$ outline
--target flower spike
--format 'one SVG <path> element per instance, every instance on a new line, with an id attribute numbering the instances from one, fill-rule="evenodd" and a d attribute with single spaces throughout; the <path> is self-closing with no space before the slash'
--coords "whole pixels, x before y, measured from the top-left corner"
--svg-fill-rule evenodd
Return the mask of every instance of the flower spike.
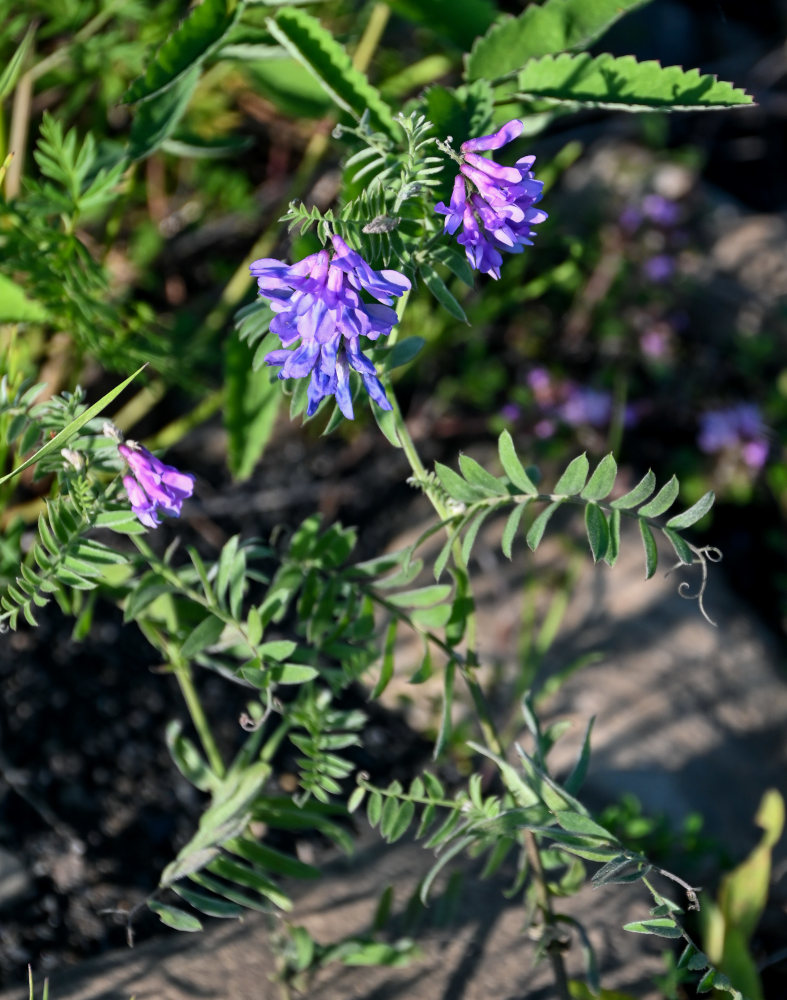
<path id="1" fill-rule="evenodd" d="M 399 317 L 391 303 L 410 289 L 410 280 L 396 270 L 377 271 L 335 234 L 332 238 L 333 254 L 324 249 L 290 266 L 274 259 L 261 259 L 251 265 L 251 273 L 257 277 L 260 294 L 269 300 L 275 313 L 269 329 L 281 339 L 282 348 L 270 352 L 265 359 L 267 364 L 280 367 L 279 379 L 309 377 L 307 415 L 313 415 L 323 398 L 333 394 L 342 413 L 350 420 L 354 417 L 349 376 L 350 369 L 359 373 L 367 393 L 383 409 L 390 411 L 391 407 L 373 364 L 361 351 L 360 336 L 372 341 L 389 334 Z M 360 297 L 361 290 L 378 301 L 370 303 Z"/>
<path id="2" fill-rule="evenodd" d="M 521 135 L 523 123 L 515 118 L 492 134 L 468 140 L 461 145 L 461 162 L 448 207 L 442 201 L 435 206 L 435 212 L 446 216 L 444 231 L 454 235 L 461 225 L 462 231 L 457 239 L 464 248 L 471 267 L 498 279 L 503 258 L 500 251 L 520 253 L 525 245 L 532 245 L 532 226 L 546 220 L 546 213 L 534 207 L 541 197 L 543 184 L 534 178 L 531 171 L 535 158 L 531 156 L 522 158 L 513 166 L 502 165 L 478 153 L 499 148 Z"/>

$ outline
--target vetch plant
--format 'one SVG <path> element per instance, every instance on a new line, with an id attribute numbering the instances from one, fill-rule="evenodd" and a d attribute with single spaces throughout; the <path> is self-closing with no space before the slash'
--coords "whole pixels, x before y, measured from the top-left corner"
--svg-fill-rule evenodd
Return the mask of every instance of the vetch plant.
<path id="1" fill-rule="evenodd" d="M 683 912 L 699 908 L 696 889 L 627 847 L 594 819 L 579 797 L 591 752 L 591 719 L 575 769 L 562 783 L 550 772 L 549 753 L 558 733 L 542 726 L 529 689 L 521 702 L 530 752 L 503 735 L 480 681 L 470 556 L 487 518 L 505 517 L 500 550 L 509 559 L 538 548 L 557 509 L 574 507 L 583 518 L 591 559 L 615 566 L 624 517 L 638 522 L 647 578 L 658 568 L 657 535 L 667 540 L 677 563 L 701 574 L 694 596 L 702 611 L 707 568 L 720 554 L 683 536 L 714 504 L 712 492 L 675 514 L 681 487 L 674 476 L 660 486 L 650 471 L 628 492 L 621 490 L 616 458 L 564 457 L 558 476 L 543 476 L 507 430 L 498 438 L 498 460 L 490 470 L 465 455 L 427 469 L 401 410 L 394 372 L 415 362 L 426 341 L 408 323 L 407 302 L 426 302 L 450 323 L 466 321 L 462 287 L 475 288 L 476 272 L 505 282 L 506 255 L 520 253 L 547 218 L 528 146 L 553 119 L 581 108 L 709 110 L 752 104 L 747 93 L 696 71 L 584 51 L 639 0 L 547 0 L 514 16 L 458 0 L 455 23 L 442 25 L 465 57 L 422 65 L 404 106 L 375 87 L 364 71 L 386 28 L 388 6 L 376 4 L 352 58 L 322 21 L 299 5 L 203 0 L 175 27 L 126 92 L 127 135 L 105 146 L 48 116 L 37 125 L 36 176 L 7 183 L 0 209 L 2 253 L 10 265 L 2 320 L 10 325 L 0 397 L 4 458 L 12 470 L 0 480 L 6 505 L 23 471 L 51 478 L 38 506 L 34 538 L 0 600 L 4 628 L 30 623 L 51 598 L 76 619 L 75 636 L 88 634 L 99 593 L 135 623 L 179 686 L 194 731 L 172 722 L 165 738 L 176 768 L 207 800 L 199 825 L 140 905 L 124 913 L 130 940 L 141 908 L 181 931 L 198 931 L 205 917 L 239 917 L 251 909 L 275 915 L 282 933 L 283 982 L 301 982 L 328 961 L 399 965 L 413 950 L 413 941 L 318 942 L 283 916 L 293 907 L 280 878 L 315 878 L 318 870 L 268 840 L 262 831 L 315 831 L 351 851 L 350 814 L 361 815 L 390 842 L 411 830 L 437 858 L 420 891 L 424 900 L 448 861 L 485 852 L 488 875 L 513 858 L 514 885 L 553 973 L 556 998 L 600 994 L 598 968 L 584 928 L 560 912 L 553 872 L 571 873 L 571 884 L 641 883 L 653 899 L 651 911 L 624 929 L 686 943 L 680 964 L 708 979 L 712 970 L 684 927 Z M 98 219 L 108 243 L 130 206 L 138 165 L 156 155 L 183 159 L 216 154 L 181 127 L 198 87 L 226 66 L 262 65 L 272 50 L 308 76 L 333 118 L 344 157 L 340 189 L 329 207 L 304 203 L 306 180 L 329 146 L 322 133 L 312 136 L 281 213 L 297 237 L 288 243 L 275 223 L 262 234 L 198 329 L 183 339 L 124 288 L 108 298 L 112 273 L 82 226 Z M 436 519 L 422 538 L 404 550 L 357 561 L 355 530 L 308 516 L 287 542 L 231 536 L 212 559 L 188 541 L 189 503 L 200 510 L 195 478 L 154 455 L 223 406 L 232 473 L 247 477 L 266 447 L 277 448 L 273 423 L 287 397 L 291 419 L 304 414 L 328 434 L 346 419 L 362 419 L 365 398 L 385 440 L 407 460 L 410 482 L 429 499 Z M 168 380 L 198 394 L 220 332 L 225 339 L 223 386 L 146 445 L 102 434 L 99 417 L 142 369 L 89 407 L 81 390 L 43 397 L 16 327 L 68 332 L 74 366 L 95 359 L 124 374 L 142 356 L 158 375 L 113 417 L 126 431 L 161 399 Z M 443 702 L 432 770 L 379 787 L 353 765 L 352 749 L 363 744 L 365 715 L 342 700 L 352 684 L 379 698 L 397 671 L 398 638 L 413 633 L 422 651 L 412 682 L 439 675 Z M 248 699 L 233 754 L 221 749 L 194 678 L 203 669 L 243 686 Z M 438 771 L 450 751 L 452 706 L 462 684 L 474 707 L 476 734 L 466 747 L 476 764 L 464 787 L 449 787 Z M 0 76 L 0 95 L 24 93 L 75 55 L 63 48 L 28 64 L 35 26 Z M 571 929 L 586 955 L 586 984 L 569 983 L 557 928 Z M 276 754 L 285 745 L 295 757 L 298 789 L 284 795 L 276 782 Z M 80 45 L 98 45 L 102 28 L 92 21 L 80 31 Z M 741 999 L 742 993 L 721 971 L 713 971 L 713 986 Z M 424 565 L 422 542 L 436 535 L 442 544 L 430 567 Z M 672 225 L 667 206 L 652 204 L 645 211 L 658 225 Z M 666 897 L 655 878 L 672 880 L 681 902 Z M 568 399 L 553 402 L 554 415 L 572 421 Z M 610 401 L 584 394 L 581 405 L 595 412 Z M 487 787 L 480 781 L 481 762 L 496 775 Z M 185 539 L 160 551 L 158 535 Z"/>

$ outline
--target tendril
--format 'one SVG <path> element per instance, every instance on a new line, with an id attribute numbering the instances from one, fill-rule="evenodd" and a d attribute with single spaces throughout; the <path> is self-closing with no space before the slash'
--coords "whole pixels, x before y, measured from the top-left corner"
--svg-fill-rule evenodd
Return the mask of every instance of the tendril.
<path id="1" fill-rule="evenodd" d="M 714 546 L 697 547 L 687 542 L 693 554 L 694 558 L 690 564 L 679 560 L 664 575 L 669 576 L 674 570 L 689 565 L 699 565 L 701 569 L 701 576 L 696 592 L 692 592 L 691 585 L 688 581 L 682 581 L 678 587 L 678 594 L 685 600 L 696 600 L 701 614 L 714 628 L 718 625 L 707 612 L 704 605 L 704 595 L 708 580 L 708 562 L 717 563 L 722 560 L 722 552 Z"/>

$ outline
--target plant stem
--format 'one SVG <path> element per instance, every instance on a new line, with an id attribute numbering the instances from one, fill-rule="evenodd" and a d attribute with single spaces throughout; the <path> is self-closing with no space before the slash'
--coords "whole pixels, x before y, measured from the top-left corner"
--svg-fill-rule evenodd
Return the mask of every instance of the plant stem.
<path id="1" fill-rule="evenodd" d="M 218 777 L 223 777 L 225 773 L 225 766 L 215 741 L 198 694 L 194 685 L 191 669 L 188 663 L 177 656 L 171 657 L 171 665 L 190 715 L 193 724 L 212 769 Z"/>
<path id="2" fill-rule="evenodd" d="M 554 932 L 556 924 L 551 903 L 551 898 L 536 837 L 532 831 L 526 830 L 524 834 L 525 850 L 533 872 L 533 879 L 545 927 L 545 934 L 551 938 L 545 946 L 551 963 L 559 1000 L 571 1000 L 567 976 L 562 954 L 562 946 Z"/>
<path id="3" fill-rule="evenodd" d="M 545 927 L 545 933 L 549 938 L 546 948 L 551 963 L 559 1000 L 571 1000 L 561 946 L 553 931 L 556 925 L 551 903 L 551 896 L 545 874 L 536 837 L 531 831 L 524 831 L 524 845 L 531 867 L 537 896 Z M 477 664 L 476 649 L 476 617 L 473 609 L 468 616 L 466 635 L 467 652 L 465 662 L 459 664 L 461 673 L 472 699 L 481 731 L 488 748 L 500 757 L 504 757 L 504 749 L 496 728 L 490 707 L 474 669 Z M 416 477 L 423 480 L 426 476 L 426 471 L 404 420 L 392 389 L 387 387 L 391 399 L 396 432 L 404 452 Z M 440 498 L 430 493 L 426 493 L 442 522 L 451 517 Z M 458 539 L 453 546 L 454 559 L 458 570 L 466 575 L 467 568 Z"/>

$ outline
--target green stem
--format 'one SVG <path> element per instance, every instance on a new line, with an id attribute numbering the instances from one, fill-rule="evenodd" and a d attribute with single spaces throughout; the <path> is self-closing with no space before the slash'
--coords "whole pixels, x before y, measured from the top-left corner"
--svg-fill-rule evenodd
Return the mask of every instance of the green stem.
<path id="1" fill-rule="evenodd" d="M 567 976 L 562 954 L 562 946 L 554 932 L 556 923 L 551 903 L 551 895 L 544 870 L 537 839 L 531 831 L 524 831 L 525 849 L 532 868 L 533 878 L 546 933 L 551 938 L 546 947 L 550 960 L 557 989 L 558 1000 L 570 1000 Z M 476 647 L 476 615 L 473 609 L 467 618 L 465 660 L 458 663 L 463 678 L 472 699 L 480 729 L 487 747 L 499 757 L 504 757 L 504 747 L 497 731 L 489 704 L 475 672 L 477 664 Z M 426 470 L 404 420 L 393 390 L 388 386 L 396 433 L 415 477 L 422 480 L 426 478 Z M 451 515 L 439 497 L 429 490 L 427 495 L 441 521 L 448 521 Z M 457 538 L 452 548 L 455 565 L 467 577 L 468 569 Z M 397 309 L 401 320 L 407 298 L 403 298 Z"/>
<path id="2" fill-rule="evenodd" d="M 225 773 L 225 766 L 193 682 L 193 678 L 190 665 L 175 654 L 171 659 L 171 665 L 179 686 L 194 726 L 211 767 L 218 777 L 223 777 Z"/>

